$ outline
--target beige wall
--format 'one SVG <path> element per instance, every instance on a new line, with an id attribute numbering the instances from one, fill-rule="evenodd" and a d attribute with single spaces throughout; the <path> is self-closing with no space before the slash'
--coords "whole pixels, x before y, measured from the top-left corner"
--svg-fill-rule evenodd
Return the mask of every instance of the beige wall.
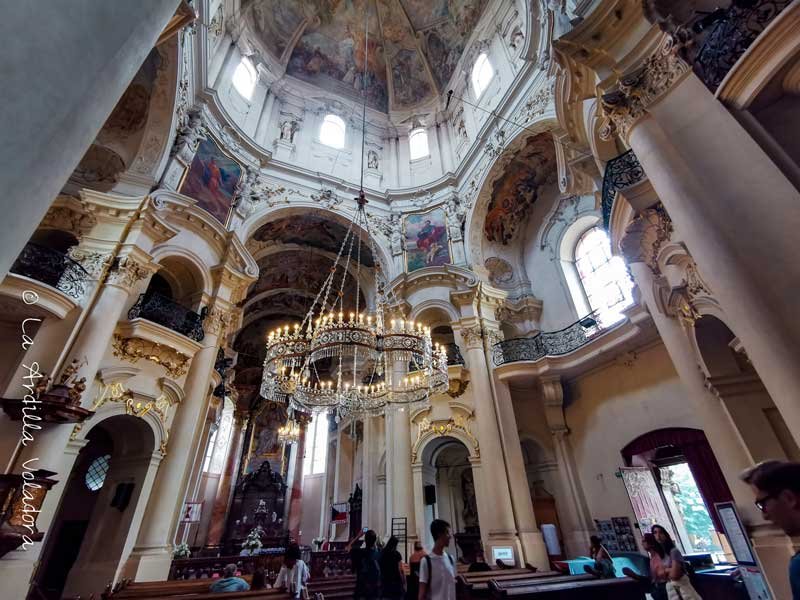
<path id="1" fill-rule="evenodd" d="M 313 475 L 308 475 L 303 478 L 302 491 L 302 512 L 299 543 L 307 545 L 311 545 L 311 541 L 315 538 L 319 536 L 319 532 L 322 502 L 322 486 L 325 480 L 324 474 L 317 474 Z"/>

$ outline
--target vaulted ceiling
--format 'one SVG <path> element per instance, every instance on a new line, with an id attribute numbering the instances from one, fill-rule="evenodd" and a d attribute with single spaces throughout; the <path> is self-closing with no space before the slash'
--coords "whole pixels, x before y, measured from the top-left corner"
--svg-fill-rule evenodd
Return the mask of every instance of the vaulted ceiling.
<path id="1" fill-rule="evenodd" d="M 368 104 L 379 111 L 406 110 L 427 103 L 444 92 L 470 36 L 488 3 L 483 0 L 242 0 L 240 17 L 255 39 L 250 39 L 285 67 L 286 73 L 328 91 L 360 99 L 365 62 L 367 66 L 366 87 Z M 368 34 L 365 45 L 365 30 L 368 26 Z"/>

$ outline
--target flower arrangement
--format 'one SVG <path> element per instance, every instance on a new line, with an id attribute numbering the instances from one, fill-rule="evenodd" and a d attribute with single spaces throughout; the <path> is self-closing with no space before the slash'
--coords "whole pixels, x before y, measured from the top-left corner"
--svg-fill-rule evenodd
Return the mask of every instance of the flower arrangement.
<path id="1" fill-rule="evenodd" d="M 261 531 L 262 531 L 261 527 L 257 527 L 252 529 L 242 544 L 242 549 L 248 551 L 251 555 L 256 553 L 262 548 L 262 544 L 260 539 Z"/>
<path id="2" fill-rule="evenodd" d="M 191 557 L 191 552 L 189 547 L 187 543 L 181 543 L 174 547 L 173 558 L 179 559 L 182 558 L 187 558 Z"/>

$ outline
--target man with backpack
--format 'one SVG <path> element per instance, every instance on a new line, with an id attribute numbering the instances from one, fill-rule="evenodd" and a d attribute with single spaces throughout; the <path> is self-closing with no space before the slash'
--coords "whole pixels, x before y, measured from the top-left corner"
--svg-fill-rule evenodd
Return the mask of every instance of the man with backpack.
<path id="1" fill-rule="evenodd" d="M 420 565 L 419 586 L 419 593 L 418 600 L 456 600 L 456 569 L 454 560 L 445 550 L 449 545 L 451 539 L 450 524 L 440 519 L 436 519 L 431 522 L 430 529 L 434 542 L 431 553 L 423 557 Z"/>
<path id="2" fill-rule="evenodd" d="M 373 530 L 368 530 L 359 535 L 348 544 L 347 549 L 351 551 L 351 558 L 354 571 L 356 575 L 356 585 L 354 595 L 355 600 L 380 600 L 382 594 L 381 585 L 380 553 L 376 547 L 377 535 Z M 364 548 L 351 548 L 362 534 L 364 535 Z"/>

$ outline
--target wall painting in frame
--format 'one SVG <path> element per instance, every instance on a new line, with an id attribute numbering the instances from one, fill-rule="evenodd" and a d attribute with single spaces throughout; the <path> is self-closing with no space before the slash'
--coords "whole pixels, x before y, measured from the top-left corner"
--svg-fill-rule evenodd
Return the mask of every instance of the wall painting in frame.
<path id="1" fill-rule="evenodd" d="M 222 151 L 217 143 L 210 137 L 201 141 L 193 160 L 179 188 L 179 192 L 196 200 L 197 206 L 204 209 L 225 225 L 232 206 L 236 186 L 242 175 L 243 170 L 242 166 Z"/>
<path id="2" fill-rule="evenodd" d="M 404 234 L 406 265 L 406 269 L 409 273 L 422 268 L 443 265 L 452 263 L 445 211 L 440 207 L 421 213 L 408 214 L 404 216 Z"/>

